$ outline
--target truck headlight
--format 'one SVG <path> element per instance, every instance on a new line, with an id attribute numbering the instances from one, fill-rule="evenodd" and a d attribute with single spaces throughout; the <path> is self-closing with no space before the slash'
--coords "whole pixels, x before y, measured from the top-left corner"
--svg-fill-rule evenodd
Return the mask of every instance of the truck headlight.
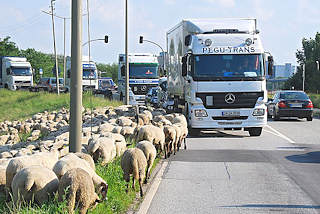
<path id="1" fill-rule="evenodd" d="M 253 114 L 251 115 L 256 116 L 261 116 L 265 114 L 265 109 L 257 108 L 259 109 L 254 109 Z"/>
<path id="2" fill-rule="evenodd" d="M 194 111 L 195 115 L 195 117 L 207 117 L 208 115 L 206 111 L 207 110 L 201 109 L 196 110 Z"/>

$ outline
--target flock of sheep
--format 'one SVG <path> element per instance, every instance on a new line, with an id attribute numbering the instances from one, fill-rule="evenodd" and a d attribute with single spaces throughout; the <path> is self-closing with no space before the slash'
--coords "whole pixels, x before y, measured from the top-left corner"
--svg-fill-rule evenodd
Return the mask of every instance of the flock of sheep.
<path id="1" fill-rule="evenodd" d="M 33 201 L 40 205 L 49 200 L 58 191 L 59 201 L 66 197 L 69 213 L 73 213 L 75 206 L 79 208 L 80 213 L 86 213 L 89 208 L 107 199 L 108 184 L 95 172 L 95 163 L 99 162 L 106 167 L 117 157 L 121 157 L 121 167 L 123 171 L 123 177 L 127 184 L 127 192 L 131 174 L 134 188 L 135 182 L 139 182 L 140 193 L 143 197 L 142 182 L 146 183 L 150 177 L 150 170 L 157 155 L 166 158 L 177 152 L 183 143 L 186 150 L 185 138 L 188 134 L 186 118 L 180 114 L 166 114 L 164 110 L 140 107 L 138 111 L 133 106 L 122 106 L 115 108 L 105 108 L 103 113 L 90 112 L 84 116 L 82 148 L 81 153 L 68 153 L 67 132 L 62 133 L 64 140 L 53 143 L 42 150 L 30 154 L 0 159 L 0 185 L 5 185 L 6 196 L 9 200 L 11 195 L 14 203 L 28 202 Z M 133 141 L 137 142 L 135 148 L 126 148 Z M 93 114 L 95 119 L 88 122 Z"/>

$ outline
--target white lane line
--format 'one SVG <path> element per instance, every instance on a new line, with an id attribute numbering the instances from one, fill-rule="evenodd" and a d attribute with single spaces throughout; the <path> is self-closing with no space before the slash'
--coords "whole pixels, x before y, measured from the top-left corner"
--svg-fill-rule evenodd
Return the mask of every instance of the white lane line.
<path id="1" fill-rule="evenodd" d="M 138 212 L 136 213 L 141 214 L 147 214 L 147 212 L 151 204 L 153 198 L 157 191 L 159 186 L 162 179 L 162 177 L 166 168 L 168 164 L 168 163 L 166 160 L 162 165 L 153 182 L 142 203 Z"/>
<path id="2" fill-rule="evenodd" d="M 292 144 L 298 144 L 296 142 L 292 140 L 288 137 L 276 130 L 270 126 L 268 125 L 265 126 L 267 127 L 271 130 L 277 135 L 282 138 L 286 140 Z"/>

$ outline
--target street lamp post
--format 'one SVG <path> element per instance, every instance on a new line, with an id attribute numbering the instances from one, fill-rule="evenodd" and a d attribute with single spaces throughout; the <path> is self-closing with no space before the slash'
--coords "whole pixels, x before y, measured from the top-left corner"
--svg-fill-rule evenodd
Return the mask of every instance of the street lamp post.
<path id="1" fill-rule="evenodd" d="M 303 80 L 303 89 L 301 90 L 305 91 L 305 67 L 306 67 L 304 63 L 302 68 L 303 70 L 302 76 Z"/>
<path id="2" fill-rule="evenodd" d="M 128 53 L 128 0 L 125 0 L 125 55 L 126 69 L 125 78 L 125 104 L 128 105 L 129 105 L 129 70 Z"/>
<path id="3" fill-rule="evenodd" d="M 55 61 L 56 81 L 57 94 L 59 95 L 60 94 L 59 91 L 59 79 L 58 62 L 56 48 L 55 32 L 54 19 L 54 13 L 53 2 L 56 0 L 51 0 L 51 13 L 52 21 L 53 37 L 54 49 Z"/>
<path id="4" fill-rule="evenodd" d="M 317 66 L 317 70 L 320 71 L 320 67 L 318 59 L 316 62 Z"/>

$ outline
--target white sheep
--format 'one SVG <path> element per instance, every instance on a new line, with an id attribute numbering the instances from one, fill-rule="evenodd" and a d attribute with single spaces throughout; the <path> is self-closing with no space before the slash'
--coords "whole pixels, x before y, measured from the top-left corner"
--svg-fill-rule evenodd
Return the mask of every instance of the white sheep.
<path id="1" fill-rule="evenodd" d="M 6 169 L 9 163 L 10 159 L 0 159 L 1 160 L 0 164 L 1 162 L 0 167 L 0 192 L 3 192 L 5 190 L 6 180 Z"/>
<path id="2" fill-rule="evenodd" d="M 73 154 L 77 155 L 76 156 L 88 162 L 90 166 L 94 171 L 95 169 L 95 164 L 93 158 L 88 154 L 83 153 L 79 152 Z"/>
<path id="3" fill-rule="evenodd" d="M 53 168 L 53 170 L 59 179 L 68 171 L 75 168 L 80 168 L 84 170 L 89 174 L 92 179 L 98 193 L 101 192 L 103 201 L 106 197 L 107 191 L 107 183 L 98 175 L 96 173 L 90 166 L 88 162 L 78 157 L 73 153 L 70 153 L 62 158 L 58 161 L 56 163 Z"/>
<path id="4" fill-rule="evenodd" d="M 175 155 L 176 151 L 175 149 L 176 147 L 177 138 L 176 140 L 177 135 L 176 130 L 173 126 L 166 125 L 163 129 L 165 136 L 165 146 L 166 152 L 168 157 L 171 157 L 170 156 L 173 151 Z"/>
<path id="5" fill-rule="evenodd" d="M 88 208 L 94 208 L 97 203 L 101 202 L 98 195 L 96 194 L 93 181 L 89 174 L 84 170 L 80 168 L 75 168 L 68 171 L 64 174 L 60 180 L 58 189 L 59 201 L 63 201 L 63 196 L 66 192 L 66 198 L 68 206 L 68 212 L 73 213 L 75 208 L 79 206 L 79 214 L 83 214 L 87 213 Z"/>
<path id="6" fill-rule="evenodd" d="M 59 157 L 59 151 L 54 151 L 52 152 L 42 152 L 28 156 L 18 157 L 11 159 L 6 169 L 6 187 L 8 191 L 11 190 L 11 184 L 14 176 L 21 170 L 26 167 L 37 165 L 45 167 L 52 170 Z"/>
<path id="7" fill-rule="evenodd" d="M 110 162 L 115 158 L 117 153 L 116 152 L 115 140 L 114 138 L 102 137 L 101 138 L 95 139 L 91 139 L 88 146 L 88 151 L 91 156 L 92 156 L 94 161 L 97 162 L 99 159 L 100 157 L 102 160 L 102 164 L 106 164 Z"/>
<path id="8" fill-rule="evenodd" d="M 124 175 L 123 174 L 124 179 L 127 183 L 127 187 L 126 191 L 128 192 L 128 184 L 130 180 L 130 175 L 134 176 L 133 177 L 132 187 L 134 190 L 135 186 L 135 180 L 139 181 L 140 192 L 140 196 L 143 197 L 142 184 L 143 181 L 145 177 L 147 162 L 146 158 L 144 154 L 141 149 L 135 148 L 130 148 L 125 151 L 122 157 L 121 162 L 121 167 L 123 171 Z"/>
<path id="9" fill-rule="evenodd" d="M 138 142 L 144 140 L 146 140 L 153 143 L 157 148 L 157 150 L 165 153 L 165 159 L 167 156 L 166 152 L 164 148 L 165 142 L 165 136 L 163 131 L 161 128 L 151 125 L 146 125 L 141 127 L 138 133 L 137 139 L 136 141 Z"/>
<path id="10" fill-rule="evenodd" d="M 115 133 L 103 133 L 102 132 L 101 137 L 105 137 L 112 138 L 115 140 L 116 151 L 117 157 L 120 157 L 126 149 L 126 141 L 123 135 Z"/>
<path id="11" fill-rule="evenodd" d="M 29 202 L 33 200 L 40 205 L 46 201 L 48 201 L 51 196 L 58 190 L 59 181 L 56 175 L 52 170 L 42 166 L 31 166 L 21 169 L 14 177 L 11 185 L 12 191 L 13 200 L 15 203 L 19 203 L 22 201 Z"/>
<path id="12" fill-rule="evenodd" d="M 141 141 L 136 144 L 136 147 L 142 150 L 146 158 L 147 162 L 147 171 L 146 176 L 145 183 L 147 183 L 147 180 L 150 179 L 150 175 L 151 169 L 153 165 L 153 163 L 156 157 L 156 149 L 154 145 L 151 142 L 147 141 Z"/>

